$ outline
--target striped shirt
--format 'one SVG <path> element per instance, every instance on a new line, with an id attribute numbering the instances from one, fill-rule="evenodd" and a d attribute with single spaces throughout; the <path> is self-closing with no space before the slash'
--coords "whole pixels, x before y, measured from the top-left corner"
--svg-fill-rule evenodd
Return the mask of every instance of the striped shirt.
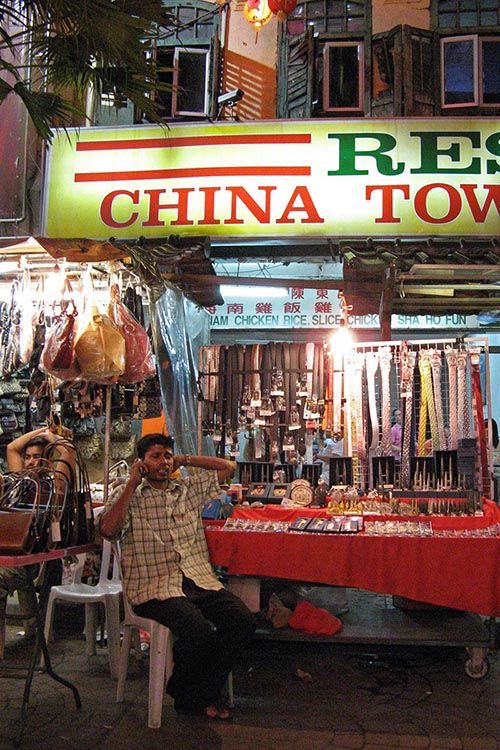
<path id="1" fill-rule="evenodd" d="M 182 589 L 183 574 L 203 589 L 218 590 L 224 588 L 214 574 L 210 561 L 201 518 L 201 506 L 220 493 L 216 471 L 194 470 L 187 478 L 170 480 L 164 489 L 153 488 L 145 478 L 133 495 L 129 506 L 126 522 L 121 532 L 122 564 L 124 583 L 128 599 L 134 606 L 153 599 L 163 600 L 173 597 L 184 596 Z M 110 494 L 106 508 L 114 504 L 122 493 L 124 487 L 118 487 Z"/>

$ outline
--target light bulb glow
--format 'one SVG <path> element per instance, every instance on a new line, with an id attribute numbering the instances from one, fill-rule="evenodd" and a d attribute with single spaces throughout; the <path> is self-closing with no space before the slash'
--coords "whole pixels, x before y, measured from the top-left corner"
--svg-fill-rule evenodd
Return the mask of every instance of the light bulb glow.
<path id="1" fill-rule="evenodd" d="M 337 328 L 330 336 L 329 342 L 330 350 L 333 355 L 344 355 L 352 348 L 354 341 L 349 328 L 344 325 Z"/>

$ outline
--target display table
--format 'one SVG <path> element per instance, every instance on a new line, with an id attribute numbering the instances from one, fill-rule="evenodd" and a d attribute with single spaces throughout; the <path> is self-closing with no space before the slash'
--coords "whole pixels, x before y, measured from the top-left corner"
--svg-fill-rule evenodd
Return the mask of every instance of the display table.
<path id="1" fill-rule="evenodd" d="M 228 574 L 280 578 L 364 589 L 379 593 L 390 594 L 433 604 L 495 617 L 500 616 L 500 537 L 435 536 L 431 537 L 366 536 L 362 533 L 353 535 L 298 533 L 224 532 L 219 525 L 209 525 L 206 534 L 212 563 L 226 569 Z M 486 501 L 484 517 L 432 517 L 433 527 L 466 529 L 488 526 L 500 522 L 500 509 L 493 503 Z M 304 509 L 285 509 L 278 506 L 267 506 L 263 508 L 236 508 L 237 515 L 262 519 L 292 520 L 281 515 L 307 515 Z"/>
<path id="2" fill-rule="evenodd" d="M 18 677 L 24 679 L 25 683 L 18 735 L 14 742 L 16 746 L 20 744 L 25 724 L 32 682 L 41 652 L 43 653 L 45 668 L 48 675 L 53 679 L 67 687 L 72 691 L 77 709 L 81 708 L 81 702 L 78 690 L 75 685 L 61 677 L 53 670 L 44 634 L 44 627 L 43 616 L 48 594 L 49 585 L 43 576 L 39 599 L 36 594 L 34 579 L 30 579 L 34 594 L 33 599 L 36 603 L 36 632 L 29 664 L 26 668 L 10 667 L 2 663 L 0 667 L 0 677 Z M 38 563 L 45 563 L 50 561 L 93 551 L 96 545 L 88 544 L 33 554 L 12 556 L 0 555 L 0 567 L 8 567 L 12 568 L 32 566 Z"/>
<path id="3" fill-rule="evenodd" d="M 229 576 L 243 576 L 233 590 L 256 609 L 255 604 L 259 599 L 259 578 L 269 577 L 346 587 L 393 595 L 457 610 L 464 613 L 451 618 L 451 631 L 446 632 L 437 625 L 427 626 L 419 635 L 414 624 L 402 632 L 402 639 L 387 635 L 389 623 L 381 623 L 377 633 L 370 633 L 366 626 L 362 633 L 356 622 L 353 630 L 346 627 L 340 636 L 351 642 L 386 642 L 464 645 L 471 655 L 465 667 L 470 677 L 483 677 L 487 671 L 486 653 L 493 641 L 495 617 L 500 616 L 500 537 L 442 536 L 429 537 L 348 535 L 283 532 L 222 531 L 222 523 L 213 522 L 206 525 L 206 536 L 212 563 L 225 569 Z M 500 522 L 500 509 L 493 503 L 485 501 L 485 516 L 472 518 L 458 517 L 431 518 L 434 527 L 463 530 L 486 527 Z M 324 511 L 282 508 L 278 505 L 261 508 L 235 508 L 238 516 L 266 520 L 292 520 L 299 515 L 326 515 Z M 478 615 L 490 617 L 487 628 Z M 393 611 L 393 620 L 401 619 L 401 613 Z"/>

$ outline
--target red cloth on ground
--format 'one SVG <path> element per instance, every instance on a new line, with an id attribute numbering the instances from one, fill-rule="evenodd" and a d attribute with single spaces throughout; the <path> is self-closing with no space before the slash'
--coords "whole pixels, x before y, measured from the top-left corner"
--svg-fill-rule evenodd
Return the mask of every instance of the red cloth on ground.
<path id="1" fill-rule="evenodd" d="M 302 601 L 297 606 L 289 619 L 288 624 L 291 628 L 308 632 L 315 635 L 333 635 L 341 630 L 343 626 L 342 621 L 333 615 L 325 609 L 317 607 L 306 601 Z"/>

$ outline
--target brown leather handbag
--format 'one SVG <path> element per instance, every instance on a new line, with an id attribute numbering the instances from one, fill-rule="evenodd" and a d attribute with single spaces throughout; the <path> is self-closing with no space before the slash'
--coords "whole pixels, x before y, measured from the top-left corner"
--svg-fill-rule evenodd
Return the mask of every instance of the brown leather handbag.
<path id="1" fill-rule="evenodd" d="M 23 473 L 1 476 L 0 482 L 0 554 L 9 555 L 20 555 L 45 549 L 48 538 L 50 517 L 48 505 L 44 508 L 42 497 L 43 492 L 42 488 L 43 480 L 39 477 L 29 477 Z"/>
<path id="2" fill-rule="evenodd" d="M 26 554 L 32 551 L 35 542 L 34 525 L 35 512 L 31 510 L 18 511 L 12 510 L 10 511 L 0 511 L 0 554 L 5 555 L 17 555 Z"/>

